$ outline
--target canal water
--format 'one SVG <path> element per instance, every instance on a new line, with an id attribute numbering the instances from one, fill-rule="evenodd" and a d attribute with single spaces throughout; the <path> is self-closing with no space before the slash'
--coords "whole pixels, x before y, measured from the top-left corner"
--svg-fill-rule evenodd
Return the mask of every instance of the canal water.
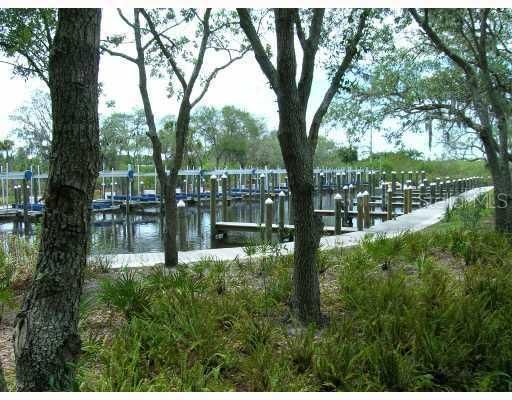
<path id="1" fill-rule="evenodd" d="M 154 252 L 163 252 L 163 222 L 158 213 L 158 208 L 146 208 L 145 211 L 155 213 L 155 215 L 141 215 L 133 214 L 128 217 L 123 213 L 94 213 L 91 231 L 91 254 L 112 254 Z M 185 217 L 178 221 L 177 229 L 178 233 L 177 241 L 179 249 L 184 251 L 190 250 L 237 246 L 243 245 L 261 238 L 260 233 L 230 232 L 222 239 L 210 239 L 210 211 L 208 202 L 204 202 L 201 206 L 197 205 L 186 206 Z M 228 222 L 260 222 L 260 216 L 259 201 L 233 201 L 228 208 Z M 11 222 L 0 224 L 0 235 L 12 233 L 22 235 L 23 227 Z M 334 194 L 324 193 L 322 197 L 322 209 L 334 209 Z M 322 217 L 326 226 L 334 226 L 334 217 Z M 278 224 L 278 202 L 277 197 L 274 208 L 274 223 Z M 285 224 L 288 224 L 288 198 L 285 202 Z M 316 194 L 315 201 L 315 208 L 320 208 L 320 197 Z M 217 221 L 221 221 L 221 206 L 217 210 Z M 31 231 L 33 236 L 40 227 L 33 225 Z M 375 220 L 376 225 L 381 221 Z"/>

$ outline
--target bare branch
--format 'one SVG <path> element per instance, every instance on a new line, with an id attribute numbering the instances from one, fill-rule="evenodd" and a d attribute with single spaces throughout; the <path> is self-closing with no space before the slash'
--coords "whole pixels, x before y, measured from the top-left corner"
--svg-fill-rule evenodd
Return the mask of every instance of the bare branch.
<path id="1" fill-rule="evenodd" d="M 138 63 L 137 59 L 134 58 L 127 55 L 126 54 L 114 51 L 105 46 L 100 46 L 100 49 L 105 52 L 113 56 L 119 57 L 136 64 Z"/>
<path id="2" fill-rule="evenodd" d="M 207 91 L 211 83 L 218 73 L 224 69 L 225 69 L 235 62 L 243 58 L 247 52 L 250 50 L 248 49 L 236 57 L 231 58 L 228 62 L 221 66 L 214 69 L 212 72 L 206 79 L 202 90 L 198 97 L 193 101 L 191 103 L 191 107 L 193 107 L 203 98 Z"/>

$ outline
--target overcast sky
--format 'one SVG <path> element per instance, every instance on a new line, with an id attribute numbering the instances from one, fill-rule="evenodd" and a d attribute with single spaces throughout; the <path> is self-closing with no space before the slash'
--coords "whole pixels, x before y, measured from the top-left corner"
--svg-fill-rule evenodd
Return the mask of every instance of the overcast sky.
<path id="1" fill-rule="evenodd" d="M 243 59 L 220 73 L 200 104 L 221 107 L 225 105 L 234 105 L 264 119 L 269 129 L 276 129 L 278 124 L 277 106 L 274 94 L 269 88 L 253 54 L 249 53 Z M 138 89 L 137 68 L 134 64 L 116 57 L 105 55 L 101 57 L 99 79 L 103 86 L 103 94 L 100 100 L 100 113 L 107 113 L 106 104 L 107 100 L 115 100 L 116 110 L 128 112 L 142 106 Z M 13 76 L 11 67 L 0 63 L 0 86 L 3 92 L 0 100 L 2 113 L 0 115 L 0 138 L 5 138 L 14 126 L 9 117 L 18 107 L 29 100 L 33 91 L 37 89 L 47 90 L 45 85 L 36 79 L 27 81 Z M 149 91 L 155 116 L 159 119 L 168 114 L 177 114 L 177 102 L 167 97 L 165 80 L 149 79 Z M 113 8 L 104 8 L 102 20 L 102 37 L 127 29 Z M 309 108 L 313 112 L 319 103 L 327 86 L 327 82 L 321 70 L 317 68 Z M 429 155 L 426 135 L 410 134 L 403 138 L 407 148 L 414 148 Z M 390 150 L 394 148 L 392 144 L 388 144 L 379 132 L 373 132 L 373 152 Z M 342 128 L 328 130 L 324 129 L 322 133 L 339 143 L 346 143 L 346 135 Z M 369 137 L 365 142 L 369 144 Z M 435 156 L 438 151 L 430 155 Z"/>

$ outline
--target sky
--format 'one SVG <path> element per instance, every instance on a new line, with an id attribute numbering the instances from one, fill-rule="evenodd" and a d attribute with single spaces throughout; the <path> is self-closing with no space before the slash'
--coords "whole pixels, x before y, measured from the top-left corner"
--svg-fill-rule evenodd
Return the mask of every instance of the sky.
<path id="1" fill-rule="evenodd" d="M 233 105 L 252 113 L 265 121 L 269 130 L 276 129 L 278 125 L 278 117 L 276 99 L 252 53 L 248 53 L 244 58 L 220 73 L 215 80 L 200 104 L 219 107 L 226 105 Z M 108 114 L 106 102 L 114 99 L 117 112 L 127 112 L 142 107 L 138 86 L 138 77 L 137 68 L 134 64 L 117 57 L 103 55 L 100 60 L 99 79 L 103 86 L 103 93 L 100 99 L 99 114 Z M 39 89 L 47 90 L 45 84 L 35 78 L 27 81 L 12 75 L 12 68 L 8 65 L 0 63 L 0 85 L 4 94 L 0 97 L 0 139 L 6 138 L 15 125 L 9 118 L 23 103 L 28 102 L 34 90 Z M 165 80 L 149 78 L 148 87 L 155 116 L 158 119 L 170 114 L 176 114 L 178 107 L 176 100 L 168 97 L 166 90 L 167 85 Z M 102 19 L 102 37 L 116 33 L 126 31 L 126 26 L 120 19 L 114 8 L 104 8 Z M 440 156 L 440 149 L 428 150 L 427 135 L 409 134 L 403 138 L 405 146 L 422 152 L 431 159 Z M 312 114 L 319 104 L 328 85 L 325 75 L 317 67 L 310 102 L 309 109 Z M 388 143 L 380 132 L 373 131 L 372 135 L 374 152 L 394 150 L 394 145 Z M 321 129 L 321 133 L 341 144 L 347 144 L 347 137 L 342 127 Z M 369 135 L 361 144 L 361 148 L 368 149 L 370 140 Z M 207 56 L 205 67 L 215 68 L 215 65 L 209 65 Z"/>

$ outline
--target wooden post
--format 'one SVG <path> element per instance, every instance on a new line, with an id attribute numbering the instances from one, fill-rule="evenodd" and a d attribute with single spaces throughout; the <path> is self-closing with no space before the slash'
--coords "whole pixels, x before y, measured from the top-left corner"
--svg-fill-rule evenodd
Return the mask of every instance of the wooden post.
<path id="1" fill-rule="evenodd" d="M 216 208 L 217 188 L 217 179 L 216 175 L 212 175 L 210 178 L 210 233 L 212 238 L 214 238 L 216 234 L 216 212 L 217 206 Z"/>
<path id="2" fill-rule="evenodd" d="M 370 196 L 368 191 L 364 191 L 366 192 L 363 192 L 363 218 L 364 228 L 368 229 L 371 225 L 371 218 L 369 200 Z"/>
<path id="3" fill-rule="evenodd" d="M 319 175 L 318 187 L 319 199 L 319 209 L 322 209 L 323 207 L 323 199 L 322 195 L 323 191 L 324 175 L 324 174 L 322 171 Z"/>
<path id="4" fill-rule="evenodd" d="M 425 200 L 425 185 L 422 183 L 420 183 L 419 188 L 420 192 L 419 196 L 420 202 L 420 207 L 424 207 L 426 205 Z"/>
<path id="5" fill-rule="evenodd" d="M 252 201 L 253 195 L 253 182 L 254 178 L 252 172 L 248 177 L 249 195 L 249 200 Z"/>
<path id="6" fill-rule="evenodd" d="M 391 174 L 391 188 L 393 191 L 394 192 L 396 191 L 397 187 L 396 188 L 397 180 L 396 171 L 392 171 Z"/>
<path id="7" fill-rule="evenodd" d="M 183 250 L 183 245 L 186 241 L 186 214 L 185 216 L 186 208 L 186 203 L 182 200 L 180 200 L 177 204 L 177 219 L 178 229 L 179 235 L 180 249 Z"/>
<path id="8" fill-rule="evenodd" d="M 410 213 L 413 211 L 412 206 L 412 185 L 408 185 L 407 202 L 408 213 Z"/>
<path id="9" fill-rule="evenodd" d="M 341 175 L 338 171 L 336 174 L 336 191 L 338 194 L 341 193 L 341 187 L 342 189 L 341 182 Z"/>
<path id="10" fill-rule="evenodd" d="M 279 196 L 279 217 L 278 215 L 279 233 L 280 239 L 282 240 L 284 236 L 284 232 L 285 212 L 285 200 L 286 194 L 282 191 L 280 191 Z"/>
<path id="11" fill-rule="evenodd" d="M 341 186 L 346 186 L 348 184 L 347 180 L 347 176 L 346 172 L 343 172 L 341 175 L 342 180 L 341 184 L 343 185 Z"/>
<path id="12" fill-rule="evenodd" d="M 228 220 L 227 214 L 228 200 L 228 193 L 227 184 L 228 178 L 226 174 L 221 175 L 222 201 L 222 213 L 221 217 L 223 222 L 227 222 Z"/>
<path id="13" fill-rule="evenodd" d="M 261 173 L 259 182 L 260 196 L 260 223 L 264 223 L 265 205 L 264 207 L 265 201 L 265 175 Z"/>
<path id="14" fill-rule="evenodd" d="M 403 214 L 407 214 L 409 213 L 408 202 L 408 197 L 409 191 L 407 186 L 406 184 L 403 188 Z"/>
<path id="15" fill-rule="evenodd" d="M 346 184 L 343 188 L 343 193 L 344 193 L 343 197 L 344 203 L 343 211 L 344 211 L 343 221 L 343 225 L 346 226 L 352 226 L 352 221 L 351 217 L 349 213 L 350 205 L 349 192 L 349 188 Z"/>
<path id="16" fill-rule="evenodd" d="M 290 189 L 288 187 L 288 216 L 289 224 L 294 225 L 294 219 L 293 200 L 292 202 L 293 195 Z"/>
<path id="17" fill-rule="evenodd" d="M 403 194 L 405 183 L 405 173 L 406 172 L 402 171 L 400 173 L 401 177 L 400 175 L 401 182 L 400 180 L 401 184 L 401 189 Z"/>
<path id="18" fill-rule="evenodd" d="M 335 206 L 335 234 L 337 235 L 341 234 L 342 220 L 342 197 L 339 192 L 334 196 Z"/>
<path id="19" fill-rule="evenodd" d="M 430 203 L 433 204 L 436 202 L 436 185 L 435 183 L 431 183 L 430 186 Z"/>
<path id="20" fill-rule="evenodd" d="M 387 190 L 387 220 L 392 220 L 393 218 L 393 213 L 394 209 L 393 206 L 393 191 L 391 187 Z M 385 196 L 383 192 L 383 197 Z"/>
<path id="21" fill-rule="evenodd" d="M 272 241 L 272 234 L 273 212 L 273 202 L 271 198 L 268 198 L 265 202 L 265 239 L 268 243 Z"/>
<path id="22" fill-rule="evenodd" d="M 19 204 L 20 204 L 19 195 L 19 187 L 20 186 L 16 185 L 14 187 L 14 201 L 15 207 L 13 208 L 18 208 Z"/>
<path id="23" fill-rule="evenodd" d="M 386 192 L 388 188 L 388 185 L 383 181 L 381 184 L 381 208 L 382 210 L 386 210 L 387 206 L 386 199 Z M 392 185 L 389 185 L 389 189 L 392 189 Z"/>
<path id="24" fill-rule="evenodd" d="M 349 203 L 349 210 L 351 210 L 353 209 L 353 205 L 355 196 L 355 189 L 353 184 L 350 184 L 349 187 L 349 197 L 348 195 Z"/>
<path id="25" fill-rule="evenodd" d="M 24 232 L 25 236 L 28 236 L 30 231 L 29 218 L 28 210 L 29 206 L 29 191 L 28 182 L 30 181 L 25 178 L 23 181 L 23 212 L 24 228 Z"/>
<path id="26" fill-rule="evenodd" d="M 364 226 L 363 217 L 364 213 L 363 208 L 363 196 L 361 192 L 358 192 L 356 197 L 357 201 L 357 229 L 358 231 L 362 231 Z"/>

